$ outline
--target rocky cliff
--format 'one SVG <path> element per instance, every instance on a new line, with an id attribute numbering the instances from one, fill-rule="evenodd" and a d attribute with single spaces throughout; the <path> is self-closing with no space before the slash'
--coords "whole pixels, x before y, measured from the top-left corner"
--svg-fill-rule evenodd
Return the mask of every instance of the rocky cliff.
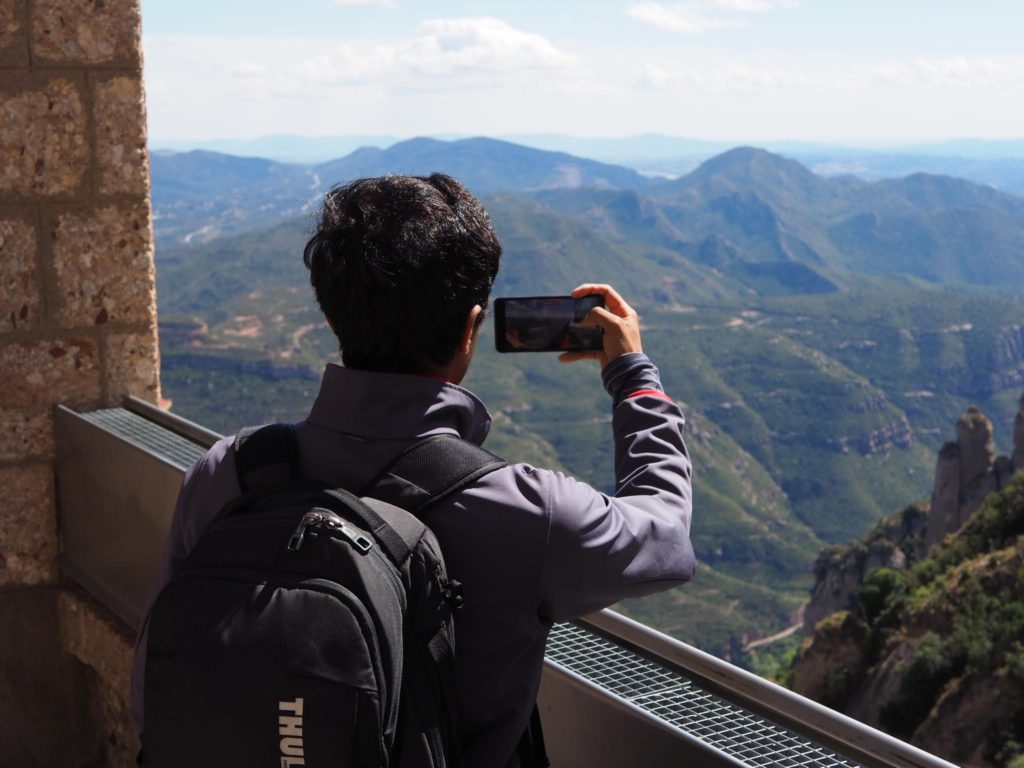
<path id="1" fill-rule="evenodd" d="M 970 406 L 956 422 L 956 440 L 943 445 L 937 457 L 932 495 L 930 501 L 913 505 L 882 521 L 863 539 L 846 546 L 829 547 L 820 553 L 814 565 L 815 581 L 810 600 L 804 612 L 805 633 L 811 633 L 818 622 L 836 611 L 856 609 L 858 591 L 868 573 L 879 567 L 905 570 L 924 558 L 930 549 L 961 527 L 977 510 L 988 495 L 1006 486 L 1015 470 L 1024 467 L 1024 395 L 1014 425 L 1014 449 L 1012 457 L 996 456 L 992 425 L 988 418 L 976 407 Z"/>
<path id="2" fill-rule="evenodd" d="M 990 421 L 973 406 L 957 421 L 957 439 L 940 449 L 932 500 L 911 506 L 878 524 L 866 538 L 847 547 L 826 549 L 816 561 L 814 594 L 805 612 L 805 638 L 792 667 L 789 683 L 794 690 L 963 765 L 1024 767 L 1024 473 L 1013 473 L 1024 465 L 1024 406 L 1016 418 L 1014 455 L 996 457 Z"/>

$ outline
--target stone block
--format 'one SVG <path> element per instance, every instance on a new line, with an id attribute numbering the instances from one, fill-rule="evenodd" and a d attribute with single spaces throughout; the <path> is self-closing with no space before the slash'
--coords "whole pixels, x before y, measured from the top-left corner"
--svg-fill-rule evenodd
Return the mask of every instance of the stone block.
<path id="1" fill-rule="evenodd" d="M 0 93 L 0 194 L 28 195 L 54 195 L 70 193 L 77 189 L 88 167 L 89 151 L 86 135 L 86 112 L 78 88 L 65 78 L 54 78 L 41 87 L 14 94 Z"/>
<path id="2" fill-rule="evenodd" d="M 58 551 L 52 468 L 48 463 L 0 468 L 0 530 L 0 586 L 41 584 L 55 581 L 57 577 L 56 559 Z"/>
<path id="3" fill-rule="evenodd" d="M 28 66 L 28 51 L 25 39 L 25 32 L 22 22 L 24 3 L 19 0 L 0 0 L 0 66 Z"/>
<path id="4" fill-rule="evenodd" d="M 0 0 L 0 49 L 8 48 L 15 43 L 21 30 L 21 19 L 23 3 L 16 0 Z"/>
<path id="5" fill-rule="evenodd" d="M 0 347 L 0 460 L 14 460 L 30 456 L 53 456 L 52 406 L 58 402 L 76 408 L 99 405 L 101 390 L 99 354 L 95 344 L 86 338 L 51 341 L 26 341 L 13 343 Z"/>
<path id="6" fill-rule="evenodd" d="M 134 650 L 134 634 L 130 629 L 93 600 L 79 593 L 68 592 L 61 595 L 60 602 L 61 634 L 65 650 L 95 672 L 98 682 L 94 695 L 94 705 L 106 748 L 105 765 L 128 768 L 134 765 L 140 747 L 130 720 L 130 685 L 132 661 Z"/>
<path id="7" fill-rule="evenodd" d="M 59 321 L 68 328 L 103 324 L 109 322 L 150 323 L 155 316 L 155 277 L 149 203 L 144 201 L 133 205 L 112 206 L 59 216 L 54 232 L 54 255 L 60 300 Z"/>
<path id="8" fill-rule="evenodd" d="M 94 110 L 97 135 L 96 140 L 99 190 L 101 194 L 134 194 L 145 196 L 149 191 L 149 169 L 145 130 L 146 122 L 144 97 L 141 80 L 135 77 L 119 76 L 98 84 L 95 89 Z"/>
<path id="9" fill-rule="evenodd" d="M 32 9 L 32 43 L 34 59 L 53 62 L 93 64 L 118 62 L 138 65 L 140 58 L 140 9 L 138 0 L 35 0 Z"/>
<path id="10" fill-rule="evenodd" d="M 36 239 L 34 230 L 29 223 L 17 220 L 0 220 L 0 332 L 31 328 L 38 321 L 39 305 L 39 292 L 36 274 Z"/>
<path id="11" fill-rule="evenodd" d="M 156 328 L 144 333 L 120 334 L 112 334 L 105 340 L 106 348 L 105 352 L 107 393 L 108 402 L 118 404 L 126 395 L 133 395 L 154 404 L 158 404 L 160 396 L 159 373 L 159 352 Z"/>

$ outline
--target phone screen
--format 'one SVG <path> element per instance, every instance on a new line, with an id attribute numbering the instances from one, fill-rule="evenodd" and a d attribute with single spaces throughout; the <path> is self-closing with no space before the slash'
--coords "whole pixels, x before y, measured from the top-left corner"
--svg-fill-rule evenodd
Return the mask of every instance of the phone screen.
<path id="1" fill-rule="evenodd" d="M 578 325 L 594 307 L 605 305 L 601 295 L 587 295 L 575 300 L 572 296 L 525 297 L 512 297 L 495 299 L 496 348 L 500 352 L 525 352 L 602 350 L 602 329 Z"/>

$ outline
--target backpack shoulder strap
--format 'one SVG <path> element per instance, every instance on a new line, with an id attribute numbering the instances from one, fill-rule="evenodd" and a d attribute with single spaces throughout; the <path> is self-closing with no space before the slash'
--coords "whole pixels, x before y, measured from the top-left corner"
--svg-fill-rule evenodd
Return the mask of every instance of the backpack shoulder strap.
<path id="1" fill-rule="evenodd" d="M 243 428 L 236 436 L 234 446 L 237 477 L 243 496 L 228 504 L 227 511 L 242 505 L 251 497 L 283 490 L 291 485 L 300 485 L 304 480 L 294 427 L 290 424 L 271 424 L 260 427 Z M 302 489 L 307 493 L 315 493 L 324 499 L 339 503 L 348 509 L 384 549 L 393 563 L 400 568 L 410 554 L 409 545 L 389 522 L 362 499 L 342 488 L 330 488 L 313 485 Z"/>
<path id="2" fill-rule="evenodd" d="M 280 423 L 246 428 L 239 431 L 234 440 L 235 465 L 238 482 L 243 493 L 267 491 L 300 480 L 302 476 L 297 443 L 292 425 Z"/>
<path id="3" fill-rule="evenodd" d="M 400 454 L 375 477 L 358 495 L 382 499 L 414 513 L 449 496 L 489 473 L 507 465 L 506 461 L 484 449 L 454 435 L 442 434 L 427 437 Z"/>

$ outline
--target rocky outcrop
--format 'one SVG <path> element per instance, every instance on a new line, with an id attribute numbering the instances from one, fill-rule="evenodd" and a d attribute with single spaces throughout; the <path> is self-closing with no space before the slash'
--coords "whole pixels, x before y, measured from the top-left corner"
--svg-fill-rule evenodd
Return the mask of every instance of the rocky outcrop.
<path id="1" fill-rule="evenodd" d="M 870 455 L 887 452 L 894 447 L 907 449 L 913 446 L 913 431 L 906 417 L 901 417 L 898 421 L 892 422 L 852 441 L 852 445 L 861 453 L 865 455 Z"/>
<path id="2" fill-rule="evenodd" d="M 1024 396 L 1014 426 L 1013 457 L 996 455 L 991 422 L 977 407 L 969 407 L 956 422 L 956 438 L 939 450 L 931 499 L 880 522 L 862 541 L 822 551 L 815 564 L 815 584 L 805 612 L 805 637 L 790 671 L 790 688 L 959 764 L 986 766 L 1018 765 L 1024 755 L 1018 734 L 1024 713 L 1024 658 L 1019 617 L 1024 605 L 1024 475 L 1015 472 L 1024 468 Z"/>
<path id="3" fill-rule="evenodd" d="M 1013 458 L 996 455 L 991 422 L 976 406 L 969 407 L 956 422 L 956 441 L 946 443 L 938 453 L 932 495 L 929 504 L 912 506 L 881 522 L 862 540 L 846 546 L 833 546 L 821 551 L 814 565 L 815 579 L 810 600 L 804 611 L 804 630 L 810 634 L 818 622 L 837 611 L 857 611 L 857 594 L 866 575 L 876 568 L 907 569 L 926 556 L 927 552 L 948 535 L 960 529 L 989 494 L 1006 486 L 1015 470 L 1024 467 L 1024 400 L 1022 396 L 1021 409 L 1015 418 Z M 900 428 L 884 435 L 874 433 L 863 438 L 867 443 L 847 443 L 863 453 L 879 451 L 884 443 L 899 445 L 911 438 L 909 424 L 905 434 Z"/>
<path id="4" fill-rule="evenodd" d="M 1004 390 L 1024 385 L 1024 325 L 1014 325 L 1002 329 L 994 341 L 988 364 L 982 370 L 970 371 L 961 368 L 950 372 L 952 378 L 950 390 L 967 397 L 987 397 Z"/>
<path id="5" fill-rule="evenodd" d="M 1013 434 L 1014 450 L 1011 458 L 1012 468 L 1017 469 L 1024 467 L 1024 395 L 1022 395 L 1018 412 L 1015 416 L 1014 423 Z"/>
<path id="6" fill-rule="evenodd" d="M 901 415 L 897 420 L 886 423 L 882 426 L 864 433 L 852 435 L 844 435 L 824 439 L 824 443 L 828 448 L 844 453 L 849 453 L 852 449 L 863 455 L 885 454 L 897 448 L 907 449 L 912 447 L 914 443 L 913 429 L 905 416 Z M 883 400 L 884 405 L 889 406 L 888 401 Z"/>
<path id="7" fill-rule="evenodd" d="M 957 422 L 957 441 L 943 445 L 938 456 L 927 528 L 926 545 L 930 547 L 961 527 L 978 508 L 989 494 L 1005 486 L 1013 472 L 1012 460 L 1004 456 L 997 458 L 991 421 L 975 406 L 970 406 Z"/>
<path id="8" fill-rule="evenodd" d="M 810 634 L 821 620 L 838 611 L 859 611 L 857 597 L 864 578 L 870 571 L 882 567 L 903 570 L 919 560 L 925 553 L 924 534 L 928 511 L 924 505 L 911 505 L 896 515 L 883 520 L 862 540 L 846 547 L 834 546 L 824 549 L 814 563 L 815 581 L 810 600 L 804 611 L 804 632 Z"/>
<path id="9" fill-rule="evenodd" d="M 865 641 L 867 637 L 867 625 L 849 611 L 842 610 L 832 614 L 819 625 L 814 644 L 806 649 L 799 665 L 794 667 L 789 682 L 791 688 L 799 693 L 827 706 L 834 707 L 846 702 L 850 694 L 861 684 L 865 662 Z"/>
<path id="10" fill-rule="evenodd" d="M 1006 490 L 987 499 L 983 513 L 971 517 L 962 532 L 930 551 L 919 568 L 906 572 L 876 571 L 862 588 L 860 610 L 840 610 L 821 620 L 799 648 L 789 679 L 791 689 L 960 765 L 1000 768 L 1024 764 L 1024 746 L 1020 742 L 1020 723 L 1024 721 L 1024 662 L 1020 642 L 1020 617 L 1024 604 L 1024 480 L 1019 476 Z"/>

